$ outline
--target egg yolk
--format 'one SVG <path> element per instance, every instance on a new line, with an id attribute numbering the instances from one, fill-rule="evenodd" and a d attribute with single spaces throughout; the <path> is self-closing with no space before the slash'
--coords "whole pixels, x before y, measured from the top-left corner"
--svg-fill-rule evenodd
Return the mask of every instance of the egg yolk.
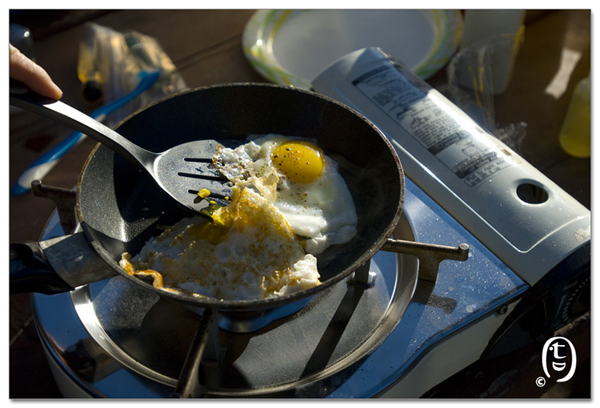
<path id="1" fill-rule="evenodd" d="M 272 159 L 273 164 L 287 177 L 291 180 L 300 183 L 308 183 L 312 182 L 320 176 L 323 170 L 324 164 L 324 159 L 322 150 L 314 144 L 302 141 L 295 141 L 281 144 L 273 150 Z"/>

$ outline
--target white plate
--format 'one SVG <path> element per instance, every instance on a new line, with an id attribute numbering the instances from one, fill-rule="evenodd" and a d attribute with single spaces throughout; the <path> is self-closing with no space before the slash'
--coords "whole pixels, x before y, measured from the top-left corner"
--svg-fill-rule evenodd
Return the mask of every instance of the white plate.
<path id="1" fill-rule="evenodd" d="M 401 61 L 420 77 L 426 79 L 441 69 L 455 52 L 460 42 L 463 24 L 461 13 L 457 10 L 360 10 L 262 10 L 255 13 L 248 22 L 243 33 L 242 44 L 245 55 L 256 70 L 264 77 L 272 82 L 310 89 L 311 80 L 337 59 L 353 51 L 367 47 L 378 47 Z"/>

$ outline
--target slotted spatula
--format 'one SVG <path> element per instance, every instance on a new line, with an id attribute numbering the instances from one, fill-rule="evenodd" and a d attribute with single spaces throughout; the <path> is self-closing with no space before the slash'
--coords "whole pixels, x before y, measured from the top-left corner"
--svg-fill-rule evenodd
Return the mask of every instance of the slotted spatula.
<path id="1" fill-rule="evenodd" d="M 11 80 L 10 85 L 10 104 L 54 120 L 82 133 L 107 146 L 136 166 L 142 169 L 170 196 L 185 208 L 192 212 L 210 218 L 207 208 L 211 208 L 212 202 L 221 205 L 227 205 L 231 190 L 228 180 L 215 168 L 211 166 L 213 156 L 216 152 L 219 142 L 215 140 L 200 140 L 181 144 L 159 153 L 149 151 L 135 144 L 108 127 L 63 102 L 42 96 L 28 89 L 24 84 Z M 209 195 L 201 197 L 198 192 L 208 189 Z"/>

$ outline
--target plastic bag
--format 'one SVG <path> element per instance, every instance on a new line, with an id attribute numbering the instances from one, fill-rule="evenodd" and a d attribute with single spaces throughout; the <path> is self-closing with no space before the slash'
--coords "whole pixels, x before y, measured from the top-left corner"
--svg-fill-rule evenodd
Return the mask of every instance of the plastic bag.
<path id="1" fill-rule="evenodd" d="M 526 133 L 526 123 L 522 122 L 507 125 L 503 128 L 497 128 L 495 118 L 494 97 L 496 93 L 494 87 L 494 77 L 492 73 L 494 66 L 498 67 L 497 61 L 498 55 L 496 50 L 503 50 L 515 43 L 515 36 L 509 35 L 500 35 L 479 42 L 460 50 L 452 59 L 446 68 L 447 80 L 447 85 L 440 87 L 440 91 L 456 105 L 466 113 L 483 128 L 517 152 L 519 152 L 522 141 Z"/>
<path id="2" fill-rule="evenodd" d="M 110 28 L 93 23 L 86 23 L 83 36 L 80 42 L 78 70 L 78 77 L 82 83 L 84 95 L 91 102 L 98 101 L 107 104 L 133 91 L 140 82 L 140 72 L 144 71 L 149 72 L 158 70 L 160 74 L 159 78 L 153 86 L 131 102 L 108 115 L 104 121 L 107 126 L 112 127 L 134 112 L 163 97 L 188 89 L 181 75 L 177 73 L 175 65 L 164 51 L 156 39 L 134 31 L 121 33 Z"/>

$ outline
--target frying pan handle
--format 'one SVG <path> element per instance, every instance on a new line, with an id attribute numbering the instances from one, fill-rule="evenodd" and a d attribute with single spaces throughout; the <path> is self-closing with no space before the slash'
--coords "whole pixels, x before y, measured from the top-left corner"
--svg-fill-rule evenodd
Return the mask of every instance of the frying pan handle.
<path id="1" fill-rule="evenodd" d="M 78 232 L 73 234 L 59 237 L 40 242 L 11 243 L 10 248 L 11 259 L 10 270 L 10 279 L 11 293 L 17 293 L 26 291 L 50 294 L 59 293 L 72 290 L 77 287 L 114 276 L 118 273 L 103 261 L 83 232 Z"/>
<path id="2" fill-rule="evenodd" d="M 10 293 L 37 292 L 47 294 L 54 294 L 69 291 L 73 289 L 56 273 L 46 258 L 40 245 L 36 242 L 26 242 L 22 243 L 10 243 Z"/>

